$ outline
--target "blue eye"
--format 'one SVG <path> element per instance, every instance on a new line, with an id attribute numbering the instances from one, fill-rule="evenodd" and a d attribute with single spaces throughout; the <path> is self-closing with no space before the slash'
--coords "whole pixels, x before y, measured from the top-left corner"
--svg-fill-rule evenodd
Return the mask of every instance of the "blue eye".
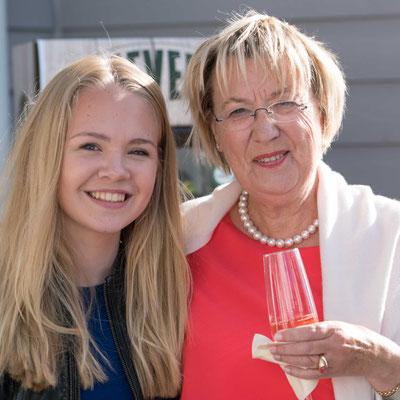
<path id="1" fill-rule="evenodd" d="M 129 152 L 129 154 L 140 156 L 148 156 L 149 154 L 146 150 L 140 149 L 134 149 Z"/>
<path id="2" fill-rule="evenodd" d="M 229 114 L 228 118 L 233 119 L 239 119 L 251 115 L 252 111 L 248 109 L 244 108 L 238 108 L 229 113 Z"/>
<path id="3" fill-rule="evenodd" d="M 94 151 L 99 150 L 99 147 L 96 145 L 92 143 L 89 143 L 85 144 L 79 147 L 82 149 L 88 150 L 90 151 Z"/>
<path id="4" fill-rule="evenodd" d="M 234 115 L 244 113 L 247 111 L 245 108 L 238 108 L 240 109 L 236 109 L 231 112 L 230 115 Z"/>

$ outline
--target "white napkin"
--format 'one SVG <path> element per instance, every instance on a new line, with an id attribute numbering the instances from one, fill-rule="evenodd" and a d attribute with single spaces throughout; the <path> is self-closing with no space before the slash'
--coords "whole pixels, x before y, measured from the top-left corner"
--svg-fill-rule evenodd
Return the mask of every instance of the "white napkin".
<path id="1" fill-rule="evenodd" d="M 269 349 L 271 344 L 278 344 L 273 342 L 268 338 L 264 336 L 259 334 L 255 334 L 253 339 L 252 348 L 252 357 L 279 364 L 283 368 L 286 364 L 282 362 L 276 361 L 273 357 Z M 303 400 L 314 390 L 318 383 L 318 380 L 307 380 L 294 377 L 285 373 L 288 380 L 298 399 L 299 400 Z"/>

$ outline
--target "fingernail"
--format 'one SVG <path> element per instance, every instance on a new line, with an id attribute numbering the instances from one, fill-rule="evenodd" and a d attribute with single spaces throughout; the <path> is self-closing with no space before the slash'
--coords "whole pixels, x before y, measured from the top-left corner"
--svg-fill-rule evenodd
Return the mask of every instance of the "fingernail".
<path id="1" fill-rule="evenodd" d="M 276 346 L 272 346 L 269 348 L 271 353 L 274 354 L 277 352 Z"/>
<path id="2" fill-rule="evenodd" d="M 291 373 L 291 368 L 287 366 L 286 367 L 285 365 L 284 370 L 286 373 Z"/>
<path id="3" fill-rule="evenodd" d="M 274 353 L 273 358 L 278 361 L 281 360 L 281 356 L 279 354 L 275 354 Z"/>
<path id="4" fill-rule="evenodd" d="M 282 340 L 282 335 L 281 333 L 277 333 L 274 335 L 274 339 L 279 341 Z"/>

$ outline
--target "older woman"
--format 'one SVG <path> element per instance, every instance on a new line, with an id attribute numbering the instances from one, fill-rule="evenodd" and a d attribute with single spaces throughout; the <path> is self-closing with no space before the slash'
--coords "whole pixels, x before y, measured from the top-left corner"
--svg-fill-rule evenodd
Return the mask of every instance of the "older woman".
<path id="1" fill-rule="evenodd" d="M 345 86 L 343 75 L 335 57 L 320 43 L 298 31 L 295 27 L 270 16 L 249 12 L 244 17 L 235 16 L 224 30 L 204 42 L 191 59 L 184 88 L 194 120 L 193 139 L 196 146 L 203 151 L 212 163 L 234 173 L 237 181 L 216 189 L 212 195 L 186 203 L 183 208 L 186 220 L 186 246 L 193 274 L 193 295 L 187 339 L 184 354 L 184 378 L 182 399 L 296 399 L 281 368 L 277 364 L 251 359 L 251 342 L 255 331 L 271 336 L 267 321 L 262 255 L 292 247 L 298 247 L 305 264 L 321 322 L 278 332 L 274 339 L 292 343 L 271 347 L 275 359 L 287 363 L 286 372 L 295 377 L 320 380 L 312 399 L 369 399 L 400 395 L 400 203 L 374 195 L 368 187 L 348 185 L 344 179 L 322 162 L 322 158 L 340 128 L 344 108 Z"/>

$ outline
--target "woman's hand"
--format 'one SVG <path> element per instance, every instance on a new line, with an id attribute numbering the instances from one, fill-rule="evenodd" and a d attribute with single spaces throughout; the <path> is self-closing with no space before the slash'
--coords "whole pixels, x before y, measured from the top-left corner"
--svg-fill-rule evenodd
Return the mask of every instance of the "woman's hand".
<path id="1" fill-rule="evenodd" d="M 293 342 L 269 347 L 276 360 L 289 364 L 284 370 L 291 375 L 305 379 L 314 379 L 347 376 L 364 376 L 376 390 L 385 391 L 391 389 L 400 383 L 400 346 L 389 339 L 365 327 L 336 321 L 327 321 L 280 331 L 274 337 L 275 341 Z M 319 357 L 320 353 L 324 355 L 328 362 L 328 370 L 322 374 L 318 369 Z"/>

